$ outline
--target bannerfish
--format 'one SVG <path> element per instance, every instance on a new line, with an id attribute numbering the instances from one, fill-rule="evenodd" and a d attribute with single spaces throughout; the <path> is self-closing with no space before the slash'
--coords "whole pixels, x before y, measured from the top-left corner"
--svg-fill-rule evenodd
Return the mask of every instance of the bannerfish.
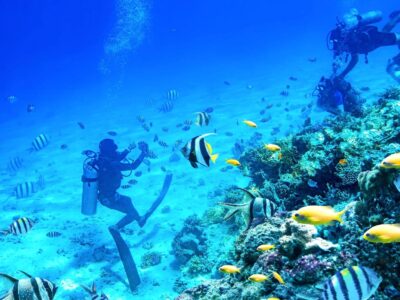
<path id="1" fill-rule="evenodd" d="M 375 243 L 391 243 L 400 242 L 400 224 L 382 224 L 373 227 L 368 230 L 363 236 L 364 239 L 370 242 Z"/>
<path id="2" fill-rule="evenodd" d="M 44 148 L 49 144 L 49 140 L 48 136 L 44 134 L 40 134 L 33 140 L 32 145 L 32 150 L 38 151 Z"/>
<path id="3" fill-rule="evenodd" d="M 397 153 L 390 155 L 383 160 L 380 165 L 381 168 L 396 169 L 400 169 L 400 153 Z"/>
<path id="4" fill-rule="evenodd" d="M 196 112 L 197 116 L 195 122 L 196 125 L 199 126 L 208 126 L 211 118 L 211 115 L 209 113 L 205 112 Z"/>
<path id="5" fill-rule="evenodd" d="M 227 158 L 226 163 L 233 166 L 239 166 L 241 165 L 239 161 L 235 159 L 228 159 Z"/>
<path id="6" fill-rule="evenodd" d="M 220 272 L 228 274 L 233 274 L 240 273 L 240 268 L 237 267 L 233 265 L 224 265 L 219 268 L 219 270 Z"/>
<path id="7" fill-rule="evenodd" d="M 37 192 L 45 186 L 44 177 L 40 176 L 37 182 L 31 182 L 31 181 L 18 184 L 14 189 L 14 195 L 19 199 L 28 197 Z"/>
<path id="8" fill-rule="evenodd" d="M 338 272 L 328 280 L 326 282 L 323 287 L 323 291 L 321 297 L 322 300 L 340 299 L 362 300 L 366 300 L 373 296 L 383 279 L 372 269 L 361 266 L 352 266 Z"/>
<path id="9" fill-rule="evenodd" d="M 25 217 L 21 217 L 16 220 L 12 223 L 10 224 L 9 229 L 5 230 L 1 232 L 6 235 L 10 234 L 17 235 L 21 235 L 25 234 L 30 231 L 33 227 L 34 225 L 34 221 L 29 218 Z"/>
<path id="10" fill-rule="evenodd" d="M 172 111 L 174 107 L 174 103 L 171 101 L 167 101 L 165 102 L 159 107 L 159 111 L 165 113 L 170 112 Z"/>
<path id="11" fill-rule="evenodd" d="M 269 277 L 263 274 L 254 274 L 249 277 L 248 276 L 248 280 L 251 280 L 249 281 L 260 283 L 265 281 L 268 280 Z"/>
<path id="12" fill-rule="evenodd" d="M 0 273 L 0 276 L 5 278 L 13 283 L 13 287 L 9 290 L 7 294 L 1 297 L 0 300 L 25 300 L 32 299 L 51 300 L 55 297 L 57 290 L 57 286 L 49 280 L 37 277 L 33 277 L 27 273 L 20 271 L 29 278 L 19 280 L 10 276 L 10 275 Z"/>
<path id="13" fill-rule="evenodd" d="M 246 222 L 246 230 L 265 221 L 267 219 L 272 217 L 276 213 L 277 209 L 277 205 L 272 201 L 266 198 L 256 196 L 251 192 L 245 189 L 237 188 L 244 192 L 250 198 L 249 202 L 243 204 L 225 203 L 218 203 L 221 205 L 229 207 L 233 209 L 225 215 L 224 220 L 228 220 L 233 217 L 236 213 L 241 212 Z"/>
<path id="14" fill-rule="evenodd" d="M 300 209 L 293 213 L 292 218 L 293 219 L 302 224 L 319 225 L 333 225 L 335 221 L 342 223 L 342 215 L 346 212 L 348 208 L 346 208 L 340 212 L 336 212 L 331 206 L 307 206 Z"/>
<path id="15" fill-rule="evenodd" d="M 250 127 L 255 128 L 257 127 L 256 123 L 252 121 L 248 120 L 244 120 L 243 123 Z"/>
<path id="16" fill-rule="evenodd" d="M 193 168 L 198 168 L 198 164 L 209 167 L 210 165 L 210 160 L 215 163 L 216 159 L 218 158 L 218 154 L 212 154 L 212 146 L 204 140 L 207 136 L 214 135 L 214 133 L 208 133 L 192 138 L 181 150 L 181 151 L 185 158 L 188 159 L 190 163 Z"/>
<path id="17" fill-rule="evenodd" d="M 98 294 L 96 286 L 94 282 L 90 288 L 84 285 L 81 285 L 82 288 L 89 293 L 92 300 L 108 300 L 109 298 L 104 293 Z"/>
<path id="18" fill-rule="evenodd" d="M 170 89 L 172 90 L 167 91 L 166 96 L 168 100 L 175 100 L 177 99 L 179 95 L 177 91 L 174 89 Z"/>

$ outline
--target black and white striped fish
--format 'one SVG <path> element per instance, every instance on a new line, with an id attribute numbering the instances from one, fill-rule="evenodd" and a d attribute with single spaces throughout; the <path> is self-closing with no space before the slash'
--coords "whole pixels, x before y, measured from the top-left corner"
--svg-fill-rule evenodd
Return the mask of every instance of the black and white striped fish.
<path id="1" fill-rule="evenodd" d="M 44 180 L 43 176 L 40 176 L 38 181 L 36 182 L 26 182 L 18 184 L 14 189 L 14 193 L 17 198 L 19 199 L 28 197 L 35 193 L 40 189 L 44 187 Z"/>
<path id="2" fill-rule="evenodd" d="M 1 232 L 4 234 L 5 234 L 21 235 L 25 234 L 31 230 L 34 225 L 34 221 L 29 218 L 25 217 L 21 217 L 14 221 L 9 227 L 10 228 Z"/>
<path id="3" fill-rule="evenodd" d="M 33 150 L 38 151 L 44 148 L 49 144 L 49 140 L 48 136 L 44 134 L 40 134 L 34 139 L 32 143 L 33 149 Z"/>
<path id="4" fill-rule="evenodd" d="M 14 173 L 15 173 L 23 167 L 24 161 L 21 157 L 17 156 L 12 158 L 11 158 L 8 163 L 7 168 L 9 172 Z"/>
<path id="5" fill-rule="evenodd" d="M 321 296 L 320 300 L 366 300 L 373 296 L 382 281 L 382 279 L 374 270 L 361 266 L 353 266 L 342 270 L 330 278 L 324 285 L 324 290 Z"/>
<path id="6" fill-rule="evenodd" d="M 167 99 L 170 100 L 175 100 L 177 99 L 179 95 L 177 91 L 174 89 L 172 89 L 168 91 L 166 95 Z"/>
<path id="7" fill-rule="evenodd" d="M 159 140 L 158 143 L 161 147 L 167 148 L 168 146 L 168 145 L 165 141 Z"/>
<path id="8" fill-rule="evenodd" d="M 164 113 L 170 112 L 172 111 L 174 107 L 174 103 L 171 101 L 169 100 L 165 102 L 159 107 L 159 111 L 161 112 L 165 112 Z"/>
<path id="9" fill-rule="evenodd" d="M 277 210 L 277 206 L 274 202 L 269 199 L 262 197 L 256 196 L 251 192 L 245 189 L 237 188 L 244 192 L 250 198 L 249 202 L 243 204 L 225 203 L 218 203 L 221 205 L 233 208 L 232 210 L 228 212 L 224 218 L 224 220 L 228 220 L 236 214 L 236 213 L 241 212 L 246 222 L 246 231 L 252 227 L 262 223 L 267 219 L 271 218 L 275 214 Z"/>
<path id="10" fill-rule="evenodd" d="M 211 118 L 211 115 L 206 112 L 196 112 L 197 115 L 195 123 L 198 126 L 208 126 Z"/>
<path id="11" fill-rule="evenodd" d="M 0 273 L 0 276 L 5 278 L 14 284 L 13 286 L 6 295 L 0 297 L 0 300 L 53 300 L 57 291 L 57 286 L 53 283 L 46 279 L 41 278 L 37 277 L 33 277 L 26 273 L 21 271 L 24 274 L 30 278 L 17 280 L 9 275 Z"/>
<path id="12" fill-rule="evenodd" d="M 61 236 L 61 233 L 56 231 L 51 231 L 47 233 L 46 236 L 50 238 L 53 238 Z"/>
<path id="13" fill-rule="evenodd" d="M 81 285 L 82 288 L 90 294 L 92 300 L 109 300 L 108 295 L 107 297 L 104 293 L 98 294 L 97 289 L 95 283 L 93 283 L 91 288 L 88 287 L 84 285 Z"/>
<path id="14" fill-rule="evenodd" d="M 205 141 L 206 136 L 214 135 L 214 133 L 208 133 L 192 138 L 181 150 L 181 151 L 185 158 L 189 160 L 190 163 L 193 168 L 198 168 L 198 164 L 205 166 L 210 166 L 210 160 L 215 163 L 216 159 L 218 158 L 218 154 L 212 154 L 212 148 L 210 144 Z"/>

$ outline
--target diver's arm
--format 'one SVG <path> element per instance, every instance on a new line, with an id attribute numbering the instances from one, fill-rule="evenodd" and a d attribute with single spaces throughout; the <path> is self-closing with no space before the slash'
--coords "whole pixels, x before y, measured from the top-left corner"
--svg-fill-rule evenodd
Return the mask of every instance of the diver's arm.
<path id="1" fill-rule="evenodd" d="M 121 160 L 125 159 L 130 152 L 131 151 L 127 149 L 123 151 L 124 152 L 119 153 L 119 159 Z"/>
<path id="2" fill-rule="evenodd" d="M 352 53 L 351 55 L 351 59 L 349 63 L 343 71 L 342 73 L 338 75 L 339 78 L 344 79 L 344 78 L 355 66 L 358 62 L 359 58 L 359 55 L 356 53 Z"/>
<path id="3" fill-rule="evenodd" d="M 138 168 L 143 161 L 144 159 L 147 155 L 148 154 L 144 151 L 142 151 L 138 158 L 131 164 L 130 165 L 132 170 L 134 170 Z"/>

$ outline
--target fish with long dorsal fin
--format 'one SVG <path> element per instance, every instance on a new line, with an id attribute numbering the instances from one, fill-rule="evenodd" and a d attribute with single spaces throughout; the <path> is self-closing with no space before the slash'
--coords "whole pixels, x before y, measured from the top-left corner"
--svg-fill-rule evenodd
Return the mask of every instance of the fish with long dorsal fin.
<path id="1" fill-rule="evenodd" d="M 246 222 L 246 230 L 265 221 L 266 219 L 270 218 L 274 215 L 277 210 L 277 205 L 272 201 L 266 198 L 254 195 L 253 193 L 248 190 L 241 188 L 237 188 L 244 192 L 250 199 L 250 201 L 242 204 L 226 203 L 219 203 L 220 205 L 228 207 L 233 209 L 225 215 L 224 220 L 228 220 L 238 213 L 241 212 Z"/>
<path id="2" fill-rule="evenodd" d="M 98 294 L 96 286 L 94 282 L 93 281 L 91 288 L 88 287 L 84 285 L 81 285 L 82 288 L 90 294 L 92 300 L 108 300 L 109 298 L 104 293 Z"/>

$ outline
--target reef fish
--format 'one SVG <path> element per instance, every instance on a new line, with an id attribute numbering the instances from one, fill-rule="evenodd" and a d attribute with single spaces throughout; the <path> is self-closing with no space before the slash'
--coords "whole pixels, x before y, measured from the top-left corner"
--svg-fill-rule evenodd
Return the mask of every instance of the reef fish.
<path id="1" fill-rule="evenodd" d="M 90 288 L 84 285 L 81 285 L 82 288 L 90 294 L 92 300 L 106 300 L 110 299 L 103 293 L 99 294 L 97 291 L 97 289 L 95 283 L 93 282 L 92 286 Z"/>
<path id="2" fill-rule="evenodd" d="M 400 224 L 382 224 L 373 227 L 368 230 L 363 236 L 364 239 L 370 242 L 375 243 L 389 243 L 400 242 Z"/>
<path id="3" fill-rule="evenodd" d="M 248 276 L 248 280 L 251 280 L 249 281 L 260 283 L 265 281 L 268 280 L 269 277 L 263 274 L 254 274 L 249 277 Z"/>
<path id="4" fill-rule="evenodd" d="M 342 300 L 367 300 L 374 294 L 382 281 L 382 278 L 372 269 L 361 266 L 353 266 L 339 271 L 324 284 L 324 289 L 321 296 L 321 300 L 329 300 L 333 299 Z"/>
<path id="5" fill-rule="evenodd" d="M 173 100 L 177 99 L 179 95 L 177 91 L 174 89 L 170 89 L 172 90 L 167 91 L 166 96 L 168 100 Z"/>
<path id="6" fill-rule="evenodd" d="M 283 279 L 280 274 L 274 271 L 273 270 L 272 274 L 275 279 L 281 284 L 285 285 L 285 283 Z"/>
<path id="7" fill-rule="evenodd" d="M 241 165 L 239 161 L 235 159 L 228 159 L 227 158 L 226 163 L 233 166 L 239 166 Z"/>
<path id="8" fill-rule="evenodd" d="M 7 168 L 10 172 L 15 173 L 23 167 L 24 161 L 21 157 L 17 156 L 9 160 L 9 162 L 7 166 Z"/>
<path id="9" fill-rule="evenodd" d="M 268 251 L 275 248 L 275 245 L 263 244 L 257 247 L 257 251 Z"/>
<path id="10" fill-rule="evenodd" d="M 172 111 L 174 107 L 174 103 L 171 101 L 167 101 L 165 102 L 159 107 L 159 111 L 165 113 L 170 112 Z"/>
<path id="11" fill-rule="evenodd" d="M 14 195 L 19 199 L 28 197 L 37 192 L 39 189 L 44 187 L 44 177 L 40 176 L 38 181 L 36 182 L 31 182 L 31 181 L 18 184 L 14 189 Z"/>
<path id="12" fill-rule="evenodd" d="M 383 160 L 380 165 L 380 167 L 384 168 L 393 169 L 399 169 L 400 167 L 400 153 L 397 153 L 390 155 Z"/>
<path id="13" fill-rule="evenodd" d="M 342 218 L 343 214 L 347 211 L 347 208 L 337 213 L 332 207 L 328 206 L 307 206 L 300 209 L 293 213 L 292 218 L 298 222 L 298 223 L 314 225 L 333 225 L 335 221 L 342 222 Z"/>
<path id="14" fill-rule="evenodd" d="M 252 121 L 248 120 L 244 120 L 243 123 L 250 127 L 255 128 L 257 127 L 256 123 Z"/>
<path id="15" fill-rule="evenodd" d="M 196 125 L 199 126 L 208 126 L 211 118 L 210 114 L 206 112 L 196 112 L 197 116 L 195 122 Z"/>
<path id="16" fill-rule="evenodd" d="M 44 148 L 49 144 L 49 140 L 48 136 L 44 134 L 40 134 L 33 140 L 32 144 L 33 150 L 38 151 Z"/>
<path id="17" fill-rule="evenodd" d="M 3 230 L 2 233 L 5 234 L 21 235 L 25 234 L 31 230 L 34 225 L 34 223 L 32 219 L 25 217 L 21 217 L 23 218 L 19 218 L 12 223 L 7 230 Z"/>
<path id="18" fill-rule="evenodd" d="M 281 149 L 281 147 L 277 145 L 273 144 L 265 144 L 264 147 L 265 149 L 270 151 L 273 152 L 280 151 Z"/>
<path id="19" fill-rule="evenodd" d="M 220 272 L 228 274 L 233 274 L 240 273 L 240 268 L 237 267 L 233 265 L 224 265 L 219 268 L 219 270 Z"/>
<path id="20" fill-rule="evenodd" d="M 30 278 L 17 280 L 9 275 L 5 274 L 0 274 L 0 276 L 5 278 L 14 284 L 13 286 L 6 295 L 2 296 L 0 300 L 34 300 L 38 299 L 45 300 L 53 300 L 57 291 L 57 286 L 53 283 L 46 279 L 41 278 L 37 277 L 33 277 L 26 273 L 21 271 L 24 274 Z"/>
<path id="21" fill-rule="evenodd" d="M 218 154 L 212 154 L 212 148 L 210 144 L 205 141 L 206 136 L 214 135 L 214 133 L 208 133 L 192 138 L 181 150 L 181 151 L 185 158 L 189 160 L 190 163 L 193 168 L 198 168 L 198 164 L 205 166 L 210 166 L 210 160 L 215 163 L 216 159 L 218 158 Z"/>
<path id="22" fill-rule="evenodd" d="M 228 220 L 233 217 L 236 213 L 241 212 L 246 222 L 246 231 L 252 226 L 259 224 L 265 221 L 265 219 L 271 218 L 277 210 L 277 205 L 272 201 L 266 198 L 256 196 L 251 192 L 245 189 L 237 188 L 245 192 L 247 196 L 251 199 L 249 202 L 243 204 L 225 203 L 218 203 L 221 205 L 233 208 L 230 212 L 228 212 L 224 218 L 224 220 Z"/>

